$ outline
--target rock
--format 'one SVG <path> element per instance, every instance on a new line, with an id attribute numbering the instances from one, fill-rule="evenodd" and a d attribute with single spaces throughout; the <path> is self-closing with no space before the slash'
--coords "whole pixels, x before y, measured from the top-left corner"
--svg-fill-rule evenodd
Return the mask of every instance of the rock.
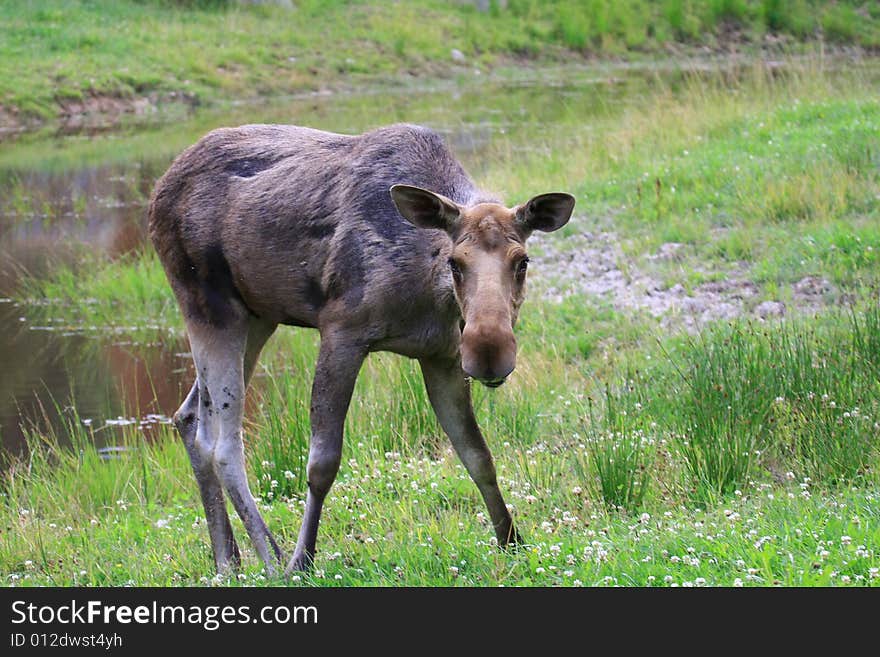
<path id="1" fill-rule="evenodd" d="M 814 276 L 806 276 L 792 286 L 795 294 L 806 297 L 818 297 L 826 295 L 833 291 L 834 287 L 827 279 Z"/>
<path id="2" fill-rule="evenodd" d="M 452 60 L 457 63 L 463 63 L 466 61 L 466 57 L 463 52 L 457 49 L 451 49 L 450 53 Z"/>
<path id="3" fill-rule="evenodd" d="M 779 301 L 764 301 L 754 308 L 754 313 L 762 319 L 767 319 L 773 317 L 784 317 L 786 310 L 785 304 Z"/>

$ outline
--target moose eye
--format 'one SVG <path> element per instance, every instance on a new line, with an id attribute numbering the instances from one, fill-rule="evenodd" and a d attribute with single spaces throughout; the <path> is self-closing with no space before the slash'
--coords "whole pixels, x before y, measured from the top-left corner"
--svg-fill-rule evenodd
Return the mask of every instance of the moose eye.
<path id="1" fill-rule="evenodd" d="M 529 259 L 527 257 L 522 259 L 519 263 L 517 267 L 517 275 L 522 277 L 526 273 L 528 266 Z"/>
<path id="2" fill-rule="evenodd" d="M 454 277 L 457 279 L 461 277 L 461 270 L 459 266 L 455 260 L 449 257 L 448 264 L 450 269 Z"/>

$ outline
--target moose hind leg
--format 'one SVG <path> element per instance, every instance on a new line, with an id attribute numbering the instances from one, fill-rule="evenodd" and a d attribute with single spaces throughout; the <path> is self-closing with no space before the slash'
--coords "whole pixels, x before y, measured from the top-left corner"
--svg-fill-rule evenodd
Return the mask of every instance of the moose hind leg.
<path id="1" fill-rule="evenodd" d="M 311 430 L 309 457 L 307 466 L 308 490 L 304 515 L 295 550 L 286 570 L 286 574 L 310 569 L 314 559 L 318 527 L 324 500 L 337 474 L 341 458 L 344 422 L 357 376 L 366 354 L 364 350 L 337 336 L 324 334 L 322 338 L 312 390 L 310 414 Z"/>
<path id="2" fill-rule="evenodd" d="M 261 516 L 249 488 L 246 472 L 242 435 L 242 425 L 245 391 L 245 363 L 250 320 L 242 317 L 239 321 L 232 320 L 222 329 L 201 324 L 189 327 L 191 344 L 204 399 L 199 404 L 200 412 L 215 429 L 212 456 L 214 470 L 247 531 L 256 551 L 270 574 L 274 573 L 282 558 L 281 552 Z"/>
<path id="3" fill-rule="evenodd" d="M 516 530 L 497 483 L 496 472 L 492 456 L 474 417 L 470 394 L 469 384 L 458 361 L 437 361 L 422 359 L 420 364 L 429 398 L 439 422 L 449 437 L 454 448 L 480 492 L 488 509 L 500 547 L 523 542 Z"/>
<path id="4" fill-rule="evenodd" d="M 191 463 L 199 489 L 204 509 L 216 567 L 219 573 L 240 566 L 240 552 L 234 536 L 226 509 L 222 486 L 214 470 L 210 451 L 204 449 L 204 439 L 197 444 L 200 404 L 199 383 L 197 379 L 186 399 L 174 416 L 174 423 L 180 434 Z"/>

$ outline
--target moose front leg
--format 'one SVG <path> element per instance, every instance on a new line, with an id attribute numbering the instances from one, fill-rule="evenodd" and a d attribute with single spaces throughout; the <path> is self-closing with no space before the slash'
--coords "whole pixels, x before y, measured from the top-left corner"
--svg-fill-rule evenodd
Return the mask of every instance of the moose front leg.
<path id="1" fill-rule="evenodd" d="M 318 527 L 324 500 L 334 481 L 340 465 L 344 423 L 356 379 L 366 354 L 365 350 L 340 335 L 326 332 L 322 336 L 312 391 L 310 414 L 311 430 L 309 457 L 307 466 L 308 490 L 304 515 L 295 550 L 286 570 L 286 574 L 310 569 L 314 559 Z"/>
<path id="2" fill-rule="evenodd" d="M 497 484 L 496 472 L 491 453 L 482 435 L 473 413 L 469 383 L 458 361 L 438 361 L 422 359 L 420 363 L 429 399 L 440 424 L 451 440 L 453 446 L 479 490 L 487 506 L 500 547 L 521 542 L 521 538 L 514 527 L 512 519 Z"/>

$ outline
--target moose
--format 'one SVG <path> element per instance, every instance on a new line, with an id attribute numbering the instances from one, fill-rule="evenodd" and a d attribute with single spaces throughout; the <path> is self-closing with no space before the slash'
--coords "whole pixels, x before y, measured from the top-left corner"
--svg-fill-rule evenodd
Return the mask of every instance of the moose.
<path id="1" fill-rule="evenodd" d="M 471 378 L 495 389 L 515 370 L 517 343 L 513 331 L 524 296 L 528 259 L 524 244 L 533 231 L 555 232 L 569 221 L 576 200 L 566 193 L 545 193 L 511 209 L 477 187 L 438 134 L 421 126 L 397 124 L 353 136 L 288 125 L 251 125 L 213 130 L 178 156 L 155 186 L 149 205 L 149 233 L 184 317 L 197 380 L 174 416 L 198 484 L 218 572 L 239 567 L 241 556 L 226 509 L 225 494 L 230 499 L 268 573 L 276 574 L 284 565 L 282 553 L 260 513 L 247 483 L 242 428 L 245 392 L 263 346 L 279 324 L 319 329 L 320 345 L 311 392 L 307 495 L 301 530 L 284 574 L 310 569 L 315 556 L 317 531 L 323 503 L 340 467 L 344 421 L 360 366 L 371 351 L 390 351 L 418 360 L 433 411 L 485 501 L 500 546 L 521 541 L 497 484 L 494 461 L 473 414 L 470 393 Z"/>

